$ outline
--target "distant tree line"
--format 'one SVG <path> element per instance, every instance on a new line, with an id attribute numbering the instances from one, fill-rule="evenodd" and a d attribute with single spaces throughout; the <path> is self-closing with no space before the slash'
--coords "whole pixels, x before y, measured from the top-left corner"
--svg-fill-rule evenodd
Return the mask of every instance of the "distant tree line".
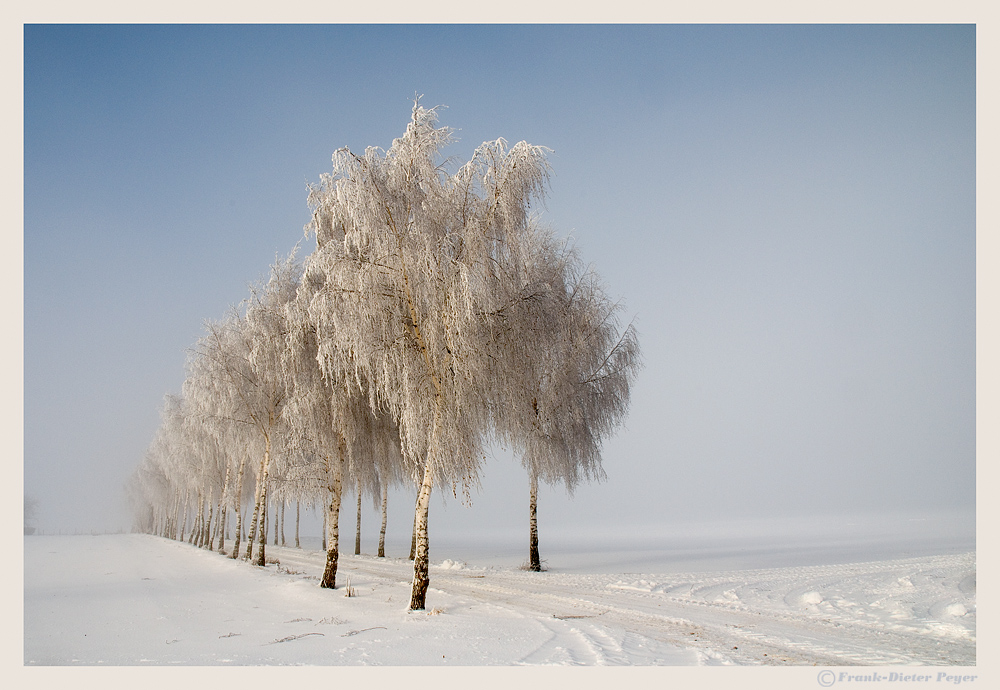
<path id="1" fill-rule="evenodd" d="M 468 162 L 449 174 L 440 152 L 452 140 L 451 129 L 437 126 L 436 111 L 416 104 L 406 131 L 387 151 L 370 147 L 360 156 L 344 148 L 333 154 L 333 168 L 308 194 L 313 216 L 305 231 L 316 240 L 315 250 L 301 261 L 293 254 L 271 266 L 269 278 L 251 289 L 250 296 L 223 319 L 206 322 L 205 333 L 191 350 L 181 394 L 165 398 L 159 430 L 127 486 L 136 529 L 226 553 L 226 533 L 235 518 L 234 541 L 227 554 L 264 566 L 269 509 L 275 537 L 284 536 L 285 507 L 296 505 L 296 545 L 301 504 L 324 507 L 327 562 L 320 586 L 335 588 L 339 550 L 339 516 L 345 486 L 364 496 L 381 497 L 382 519 L 378 556 L 384 556 L 387 487 L 408 484 L 416 493 L 410 558 L 415 560 L 410 609 L 423 610 L 428 586 L 428 505 L 434 485 L 469 495 L 490 443 L 515 448 L 528 474 L 530 491 L 530 568 L 540 570 L 536 518 L 537 482 L 563 482 L 570 491 L 581 481 L 601 476 L 601 444 L 624 419 L 640 358 L 636 331 L 618 321 L 622 306 L 609 299 L 596 272 L 583 264 L 573 248 L 540 225 L 535 210 L 548 188 L 546 149 L 521 142 L 511 147 L 502 139 L 480 145 Z"/>

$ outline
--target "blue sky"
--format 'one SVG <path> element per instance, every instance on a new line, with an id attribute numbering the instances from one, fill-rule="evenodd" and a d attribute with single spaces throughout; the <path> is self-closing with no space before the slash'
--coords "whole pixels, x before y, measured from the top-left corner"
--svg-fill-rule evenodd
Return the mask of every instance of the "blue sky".
<path id="1" fill-rule="evenodd" d="M 461 162 L 482 141 L 499 137 L 549 146 L 554 173 L 544 218 L 593 262 L 640 331 L 646 367 L 638 377 L 627 427 L 605 446 L 606 483 L 582 487 L 571 501 L 560 488 L 543 495 L 543 516 L 554 526 L 588 522 L 668 525 L 689 520 L 841 513 L 973 510 L 975 497 L 976 30 L 971 25 L 851 26 L 45 26 L 27 25 L 24 36 L 24 490 L 41 501 L 40 526 L 50 531 L 128 526 L 120 504 L 121 487 L 155 432 L 162 395 L 180 390 L 185 356 L 207 318 L 220 317 L 274 261 L 304 237 L 306 184 L 328 171 L 335 148 L 388 147 L 407 124 L 414 93 L 458 131 L 451 153 Z M 527 484 L 516 464 L 501 456 L 487 464 L 471 509 L 451 501 L 438 519 L 522 530 Z"/>

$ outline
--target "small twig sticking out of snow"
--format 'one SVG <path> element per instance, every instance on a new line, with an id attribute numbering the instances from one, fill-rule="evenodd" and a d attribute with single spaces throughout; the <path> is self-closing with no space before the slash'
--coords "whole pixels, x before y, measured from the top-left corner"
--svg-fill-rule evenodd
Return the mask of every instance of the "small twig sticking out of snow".
<path id="1" fill-rule="evenodd" d="M 377 629 L 387 629 L 383 626 L 376 626 L 364 629 L 348 631 L 340 636 L 343 637 L 353 636 L 366 631 Z"/>
<path id="2" fill-rule="evenodd" d="M 225 638 L 236 637 L 234 636 L 239 636 L 242 634 L 238 633 L 231 632 L 227 634 L 219 636 L 219 639 Z"/>
<path id="3" fill-rule="evenodd" d="M 352 597 L 356 596 L 355 589 L 351 586 L 349 577 L 347 580 L 347 584 L 345 588 L 345 597 Z"/>
<path id="4" fill-rule="evenodd" d="M 597 617 L 604 614 L 608 612 L 606 611 L 595 614 L 577 615 L 559 615 L 553 614 L 554 618 L 562 620 L 571 619 L 575 619 L 590 618 Z"/>
<path id="5" fill-rule="evenodd" d="M 307 636 L 314 635 L 324 636 L 323 633 L 313 632 L 296 635 L 293 635 L 278 639 L 266 644 L 281 643 L 298 639 L 302 638 Z"/>
<path id="6" fill-rule="evenodd" d="M 338 625 L 346 623 L 350 621 L 343 620 L 337 617 L 326 617 L 317 622 L 316 625 L 325 624 L 336 624 Z"/>

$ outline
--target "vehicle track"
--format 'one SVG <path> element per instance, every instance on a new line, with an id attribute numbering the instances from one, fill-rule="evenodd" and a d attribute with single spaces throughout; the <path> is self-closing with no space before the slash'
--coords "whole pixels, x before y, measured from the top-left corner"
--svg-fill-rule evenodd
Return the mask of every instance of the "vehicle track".
<path id="1" fill-rule="evenodd" d="M 627 634 L 694 650 L 705 663 L 792 665 L 891 665 L 919 663 L 949 665 L 975 663 L 975 638 L 934 633 L 934 625 L 916 628 L 851 614 L 856 609 L 839 610 L 829 603 L 824 610 L 808 603 L 812 589 L 888 573 L 890 583 L 899 564 L 873 563 L 677 576 L 655 576 L 667 584 L 640 580 L 635 587 L 615 576 L 532 573 L 501 569 L 449 569 L 431 566 L 431 595 L 436 590 L 499 606 L 534 617 L 551 630 L 562 629 L 559 639 L 566 643 L 568 633 L 579 635 L 579 643 L 560 650 L 570 663 L 625 664 L 619 641 Z M 389 583 L 408 583 L 412 575 L 412 563 L 404 559 L 341 556 L 340 567 L 345 576 L 355 571 Z M 322 569 L 324 554 L 280 548 L 279 557 L 288 568 L 318 576 Z M 765 607 L 746 605 L 739 596 L 751 591 L 769 603 Z M 805 600 L 804 611 L 792 607 Z M 910 586 L 900 578 L 899 589 Z"/>

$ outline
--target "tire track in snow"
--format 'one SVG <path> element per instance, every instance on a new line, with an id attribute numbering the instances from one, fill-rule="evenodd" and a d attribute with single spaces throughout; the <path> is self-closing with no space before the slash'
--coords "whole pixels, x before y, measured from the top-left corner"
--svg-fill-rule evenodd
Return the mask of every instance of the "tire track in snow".
<path id="1" fill-rule="evenodd" d="M 963 576 L 955 589 L 975 599 L 974 554 L 902 561 L 697 574 L 643 576 L 632 583 L 621 581 L 622 575 L 579 575 L 491 569 L 458 569 L 430 566 L 433 588 L 535 617 L 555 638 L 525 659 L 525 663 L 567 663 L 612 664 L 632 663 L 618 641 L 632 634 L 632 647 L 688 649 L 704 663 L 860 665 L 929 664 L 975 664 L 975 634 L 969 627 L 927 618 L 911 600 L 918 581 L 925 591 L 967 560 L 974 574 Z M 413 566 L 408 560 L 341 556 L 341 567 L 396 584 L 410 580 Z M 295 564 L 295 569 L 322 570 L 323 554 L 300 552 L 291 558 L 284 549 L 282 556 Z M 929 609 L 960 614 L 966 606 L 945 600 Z M 850 600 L 852 592 L 868 593 L 874 586 L 876 598 L 869 602 Z M 648 663 L 656 663 L 655 653 L 648 653 Z M 885 615 L 877 607 L 890 606 Z"/>

